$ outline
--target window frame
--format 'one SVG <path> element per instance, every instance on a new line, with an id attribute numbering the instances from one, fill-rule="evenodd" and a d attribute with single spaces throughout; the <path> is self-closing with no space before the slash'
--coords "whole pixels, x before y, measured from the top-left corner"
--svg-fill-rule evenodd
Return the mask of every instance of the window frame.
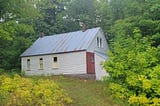
<path id="1" fill-rule="evenodd" d="M 56 56 L 55 55 L 52 59 L 52 68 L 54 69 L 58 69 L 58 57 Z"/>
<path id="2" fill-rule="evenodd" d="M 103 48 L 103 39 L 101 37 L 99 43 L 100 41 L 100 47 Z"/>
<path id="3" fill-rule="evenodd" d="M 41 56 L 39 59 L 39 70 L 43 70 L 44 68 L 43 58 Z"/>
<path id="4" fill-rule="evenodd" d="M 96 44 L 98 48 L 99 46 L 99 39 L 100 39 L 97 35 Z"/>
<path id="5" fill-rule="evenodd" d="M 28 57 L 27 60 L 27 66 L 26 64 L 27 68 L 26 66 L 28 72 L 29 70 L 30 72 L 30 63 L 31 61 Z"/>
<path id="6" fill-rule="evenodd" d="M 102 48 L 103 48 L 103 39 L 101 37 L 97 36 L 96 43 L 97 47 Z"/>

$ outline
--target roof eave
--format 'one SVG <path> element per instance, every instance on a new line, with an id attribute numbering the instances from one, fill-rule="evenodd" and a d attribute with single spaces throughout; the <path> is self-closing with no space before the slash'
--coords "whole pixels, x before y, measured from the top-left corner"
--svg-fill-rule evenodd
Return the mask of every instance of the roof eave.
<path id="1" fill-rule="evenodd" d="M 63 52 L 49 53 L 40 54 L 30 55 L 20 55 L 21 59 L 23 57 L 25 57 L 38 56 L 47 55 L 59 54 L 70 53 L 75 52 L 79 52 L 86 51 L 86 49 L 84 49 L 82 50 L 69 51 Z"/>

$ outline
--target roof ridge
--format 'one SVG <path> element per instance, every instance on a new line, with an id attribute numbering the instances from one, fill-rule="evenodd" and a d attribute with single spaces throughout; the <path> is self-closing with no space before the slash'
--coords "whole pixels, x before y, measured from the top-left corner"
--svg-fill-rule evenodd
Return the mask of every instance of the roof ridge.
<path id="1" fill-rule="evenodd" d="M 60 35 L 68 34 L 68 33 L 76 33 L 76 32 L 79 32 L 79 31 L 82 32 L 82 30 L 76 30 L 76 31 L 72 31 L 72 32 L 57 33 L 57 34 L 47 35 L 47 36 L 44 36 L 44 37 L 50 37 L 50 36 L 59 36 Z M 93 29 L 100 29 L 100 27 L 90 28 L 90 29 L 86 29 L 86 31 L 85 32 L 89 30 L 93 30 Z M 42 38 L 43 38 L 43 37 Z"/>

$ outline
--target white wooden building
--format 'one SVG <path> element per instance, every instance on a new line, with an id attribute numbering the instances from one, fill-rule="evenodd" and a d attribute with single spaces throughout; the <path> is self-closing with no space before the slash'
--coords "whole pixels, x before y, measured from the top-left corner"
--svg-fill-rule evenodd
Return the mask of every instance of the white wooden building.
<path id="1" fill-rule="evenodd" d="M 61 74 L 86 75 L 91 74 L 91 75 L 95 75 L 97 80 L 101 80 L 103 76 L 109 75 L 104 71 L 104 70 L 100 64 L 102 60 L 103 61 L 107 59 L 106 52 L 108 49 L 108 45 L 106 41 L 103 33 L 100 27 L 96 28 L 88 29 L 84 31 L 78 31 L 60 34 L 58 34 L 51 36 L 46 36 L 39 38 L 34 42 L 32 46 L 28 48 L 25 52 L 21 54 L 21 65 L 22 71 L 25 71 L 26 75 L 42 75 L 42 74 L 46 75 L 50 75 L 52 74 L 56 75 Z"/>

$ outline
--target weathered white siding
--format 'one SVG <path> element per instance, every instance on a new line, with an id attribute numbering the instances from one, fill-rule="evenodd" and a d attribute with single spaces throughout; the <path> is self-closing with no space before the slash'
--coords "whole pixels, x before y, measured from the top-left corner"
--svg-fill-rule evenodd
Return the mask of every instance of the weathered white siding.
<path id="1" fill-rule="evenodd" d="M 80 31 L 77 33 L 81 33 L 83 36 L 83 40 L 85 37 L 86 41 L 87 42 L 81 42 L 81 45 L 83 46 L 78 45 L 80 44 L 75 40 L 82 41 L 78 39 L 80 38 L 74 37 L 73 37 L 71 41 L 73 41 L 71 47 L 72 48 L 68 50 L 73 50 L 78 47 L 79 49 L 77 50 L 83 50 L 85 49 L 87 51 L 75 52 L 65 53 L 59 54 L 45 55 L 37 56 L 23 57 L 21 58 L 22 64 L 22 70 L 28 75 L 42 75 L 42 74 L 46 75 L 55 74 L 53 75 L 62 74 L 86 74 L 86 52 L 90 52 L 95 53 L 95 69 L 96 79 L 98 80 L 102 80 L 103 76 L 109 75 L 105 72 L 105 71 L 100 64 L 102 60 L 103 62 L 105 59 L 104 57 L 96 54 L 97 51 L 97 53 L 99 52 L 102 56 L 108 49 L 109 51 L 108 45 L 101 29 L 96 29 L 95 33 L 87 33 Z M 51 51 L 52 54 L 53 53 L 53 49 L 51 45 L 50 48 L 45 48 L 44 51 L 42 51 L 39 49 L 37 50 L 40 50 L 37 54 L 35 53 L 37 52 L 34 47 L 33 49 L 28 49 L 30 50 L 29 51 L 25 53 L 31 52 L 33 50 L 33 55 L 39 55 L 39 53 L 50 53 L 48 50 L 52 50 Z M 58 61 L 58 67 L 59 68 L 53 68 L 53 57 L 57 57 Z M 102 39 L 103 47 L 98 47 L 97 44 L 97 37 L 101 38 Z M 42 58 L 43 58 L 43 69 L 39 69 L 39 59 Z M 27 71 L 27 59 L 30 59 L 30 67 L 31 71 Z M 64 51 L 60 51 L 62 50 L 60 49 L 65 50 L 61 45 L 59 51 L 62 52 L 66 52 Z M 91 36 L 87 36 L 87 34 L 95 35 L 93 37 Z M 57 53 L 56 49 L 55 49 L 54 53 Z M 64 46 L 68 49 L 69 46 L 67 46 Z M 90 37 L 93 39 L 88 39 L 88 37 Z M 70 42 L 66 41 L 68 42 L 68 45 L 71 43 Z M 73 46 L 74 44 L 73 44 L 74 42 L 76 46 Z M 49 39 L 49 41 L 50 41 L 52 42 L 53 41 Z M 27 55 L 21 55 L 24 56 L 29 56 Z M 55 67 L 57 66 L 57 64 L 56 63 Z M 63 38 L 67 38 L 69 37 L 65 37 Z M 36 47 L 37 48 L 39 48 L 39 47 L 40 46 Z M 45 41 L 44 41 L 45 43 L 47 42 Z M 42 43 L 38 44 L 40 45 Z M 57 49 L 57 46 L 55 46 L 56 47 Z M 89 48 L 88 46 L 89 44 Z M 44 47 L 46 47 L 45 45 Z M 81 38 L 80 36 L 79 37 Z M 47 43 L 48 45 L 48 42 Z"/>
<path id="2" fill-rule="evenodd" d="M 86 52 L 84 51 L 80 52 L 76 52 L 60 54 L 47 55 L 39 56 L 26 57 L 22 57 L 22 70 L 28 75 L 39 75 L 44 74 L 46 75 L 53 74 L 57 75 L 55 74 L 86 74 Z M 57 56 L 58 60 L 58 67 L 57 69 L 53 69 L 53 57 L 54 57 Z M 43 58 L 43 68 L 44 66 L 43 70 L 40 70 L 39 67 L 39 58 Z M 30 65 L 31 63 L 30 67 L 31 71 L 26 71 L 27 69 L 27 62 L 26 64 L 28 57 L 30 60 Z"/>
<path id="3" fill-rule="evenodd" d="M 99 30 L 91 44 L 87 50 L 87 51 L 91 52 L 98 51 L 105 53 L 106 53 L 106 50 L 109 50 L 108 43 L 107 45 L 106 38 L 104 36 L 102 31 L 100 30 Z M 103 46 L 102 48 L 97 46 L 97 37 L 102 38 Z"/>
<path id="4" fill-rule="evenodd" d="M 105 76 L 108 76 L 109 75 L 104 69 L 101 65 L 101 62 L 104 62 L 106 60 L 104 58 L 96 54 L 95 55 L 95 68 L 96 80 L 103 80 L 104 75 Z"/>

